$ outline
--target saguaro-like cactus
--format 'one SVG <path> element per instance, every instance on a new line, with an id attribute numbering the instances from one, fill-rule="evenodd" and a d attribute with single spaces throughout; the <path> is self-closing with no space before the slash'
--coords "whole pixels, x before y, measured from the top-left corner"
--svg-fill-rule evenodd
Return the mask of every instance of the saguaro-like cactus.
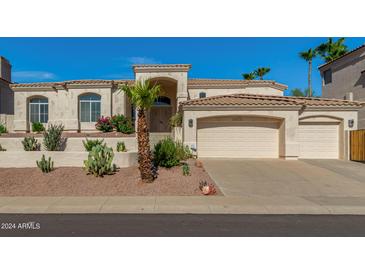
<path id="1" fill-rule="evenodd" d="M 94 146 L 90 152 L 89 151 L 88 159 L 84 161 L 84 169 L 90 174 L 92 174 L 97 177 L 109 174 L 111 174 L 116 171 L 116 166 L 111 162 L 113 162 L 114 154 L 112 148 L 107 147 L 105 143 L 104 145 L 98 145 Z"/>
<path id="2" fill-rule="evenodd" d="M 41 170 L 43 173 L 47 173 L 51 172 L 54 168 L 54 163 L 51 159 L 51 157 L 49 157 L 47 161 L 45 158 L 45 155 L 42 155 L 42 157 L 40 161 L 36 161 L 37 165 Z"/>

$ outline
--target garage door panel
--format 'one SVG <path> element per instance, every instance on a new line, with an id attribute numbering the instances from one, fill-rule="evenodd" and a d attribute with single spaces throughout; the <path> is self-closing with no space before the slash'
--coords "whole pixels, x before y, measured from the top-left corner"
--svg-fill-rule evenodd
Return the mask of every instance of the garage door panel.
<path id="1" fill-rule="evenodd" d="M 306 124 L 304 123 L 299 125 L 298 137 L 300 148 L 300 158 L 315 159 L 339 159 L 339 124 L 323 124 L 319 123 L 313 124 Z"/>
<path id="2" fill-rule="evenodd" d="M 201 121 L 198 122 L 198 157 L 223 157 L 246 158 L 278 158 L 278 132 L 279 122 L 274 120 L 251 118 L 225 118 L 224 119 Z"/>

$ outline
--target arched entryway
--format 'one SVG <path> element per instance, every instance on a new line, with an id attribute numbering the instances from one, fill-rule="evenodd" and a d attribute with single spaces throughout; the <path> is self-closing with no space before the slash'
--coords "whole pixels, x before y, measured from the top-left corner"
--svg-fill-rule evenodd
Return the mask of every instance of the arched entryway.
<path id="1" fill-rule="evenodd" d="M 171 132 L 171 128 L 169 124 L 170 117 L 176 112 L 177 107 L 176 104 L 177 82 L 176 80 L 168 78 L 156 78 L 151 80 L 151 84 L 159 84 L 161 87 L 161 93 L 155 102 L 151 109 L 149 113 L 149 124 L 151 132 Z"/>

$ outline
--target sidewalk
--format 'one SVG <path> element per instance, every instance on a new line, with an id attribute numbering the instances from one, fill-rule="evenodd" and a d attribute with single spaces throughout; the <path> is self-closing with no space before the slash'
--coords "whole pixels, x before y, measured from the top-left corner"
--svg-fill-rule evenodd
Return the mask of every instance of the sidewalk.
<path id="1" fill-rule="evenodd" d="M 181 214 L 188 213 L 196 213 L 202 214 L 206 213 L 217 214 L 342 214 L 365 215 L 365 197 L 304 197 L 282 196 L 255 196 L 250 196 L 233 197 L 221 196 L 202 197 L 186 196 L 138 196 L 128 197 L 124 196 L 112 197 L 0 197 L 0 213 L 156 213 L 177 213 Z"/>

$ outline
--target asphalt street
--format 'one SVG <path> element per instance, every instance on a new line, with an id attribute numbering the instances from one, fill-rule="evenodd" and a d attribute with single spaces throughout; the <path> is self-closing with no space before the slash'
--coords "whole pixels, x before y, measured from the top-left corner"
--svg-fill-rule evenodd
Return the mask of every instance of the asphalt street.
<path id="1" fill-rule="evenodd" d="M 365 236 L 365 216 L 361 215 L 243 215 L 211 214 L 0 214 L 0 236 L 36 236 L 40 237 L 47 236 L 93 236 L 114 236 L 133 237 L 144 236 L 159 237 L 178 236 L 182 237 L 187 236 L 193 237 L 198 236 L 202 237 L 213 236 L 222 237 L 241 236 L 245 237 L 306 236 Z"/>

